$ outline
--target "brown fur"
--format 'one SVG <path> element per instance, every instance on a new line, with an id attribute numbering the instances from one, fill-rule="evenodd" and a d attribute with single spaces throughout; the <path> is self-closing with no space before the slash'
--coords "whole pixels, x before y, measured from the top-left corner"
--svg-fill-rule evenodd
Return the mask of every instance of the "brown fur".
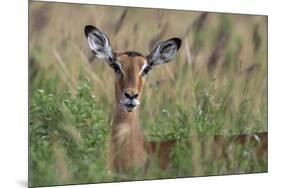
<path id="1" fill-rule="evenodd" d="M 140 100 L 141 94 L 145 80 L 138 73 L 140 72 L 142 65 L 146 62 L 145 58 L 138 56 L 134 57 L 130 57 L 124 53 L 120 53 L 116 56 L 118 61 L 122 66 L 124 73 L 116 76 L 115 87 L 115 97 L 116 101 L 115 110 L 113 117 L 113 121 L 111 137 L 110 148 L 110 154 L 109 165 L 112 170 L 119 172 L 125 172 L 137 167 L 141 167 L 144 166 L 147 160 L 147 154 L 145 150 L 144 144 L 144 140 L 140 125 L 139 124 L 138 109 L 132 112 L 128 112 L 123 110 L 119 108 L 119 102 L 125 90 L 129 92 L 135 93 L 139 93 L 138 100 Z"/>
<path id="2" fill-rule="evenodd" d="M 133 112 L 127 112 L 116 109 L 114 116 L 112 131 L 111 137 L 110 166 L 112 170 L 119 172 L 123 172 L 128 171 L 136 167 L 140 167 L 144 165 L 147 159 L 146 151 L 144 147 L 144 139 L 138 121 L 138 114 L 137 110 Z"/>
<path id="3" fill-rule="evenodd" d="M 156 154 L 157 160 L 158 158 L 159 166 L 160 168 L 164 170 L 168 167 L 171 157 L 170 155 L 172 148 L 176 142 L 176 140 L 167 140 L 169 141 L 155 142 L 146 142 L 145 146 L 146 146 L 145 148 L 149 155 L 150 154 Z"/>
<path id="4" fill-rule="evenodd" d="M 119 108 L 119 102 L 122 97 L 125 90 L 132 93 L 137 93 L 140 95 L 136 98 L 140 100 L 145 81 L 145 77 L 139 75 L 142 66 L 146 63 L 146 59 L 142 56 L 130 56 L 125 52 L 119 52 L 117 55 L 117 61 L 121 64 L 124 71 L 122 75 L 116 75 L 115 88 L 115 97 L 116 103 L 114 112 L 110 145 L 109 166 L 111 170 L 118 172 L 126 172 L 139 167 L 144 167 L 148 162 L 150 156 L 155 154 L 158 159 L 160 168 L 164 169 L 168 166 L 170 158 L 170 153 L 172 146 L 176 141 L 150 142 L 145 142 L 141 128 L 139 124 L 139 113 L 138 109 L 131 112 L 127 112 Z"/>
<path id="5" fill-rule="evenodd" d="M 125 90 L 129 90 L 129 92 L 138 93 L 139 95 L 137 99 L 140 100 L 142 90 L 144 85 L 145 79 L 144 77 L 140 76 L 139 76 L 138 72 L 139 73 L 143 64 L 146 63 L 146 59 L 143 57 L 139 56 L 133 57 L 129 57 L 128 55 L 124 54 L 126 52 L 119 54 L 118 53 L 117 59 L 120 64 L 121 64 L 124 71 L 124 74 L 118 75 L 116 76 L 115 87 L 115 94 L 116 102 L 119 103 L 119 101 L 123 95 L 123 91 Z"/>
<path id="6" fill-rule="evenodd" d="M 254 151 L 255 152 L 258 159 L 262 159 L 267 156 L 268 142 L 268 136 L 267 132 L 260 132 L 262 133 L 248 134 L 244 134 L 231 136 L 227 137 L 227 136 L 218 135 L 214 136 L 212 147 L 213 154 L 216 159 L 224 157 L 229 158 L 230 152 L 234 145 L 239 145 L 243 147 L 249 145 Z"/>
<path id="7" fill-rule="evenodd" d="M 169 165 L 171 149 L 176 142 L 176 140 L 171 140 L 159 142 L 146 142 L 139 124 L 139 109 L 129 112 L 120 109 L 119 102 L 123 96 L 125 91 L 134 94 L 139 94 L 137 99 L 140 100 L 145 81 L 145 77 L 140 76 L 139 73 L 144 63 L 147 63 L 145 58 L 142 56 L 131 56 L 124 52 L 120 52 L 116 54 L 118 62 L 122 65 L 123 73 L 119 75 L 116 75 L 115 88 L 115 110 L 113 116 L 113 120 L 110 146 L 109 165 L 110 169 L 116 172 L 128 172 L 133 169 L 141 167 L 148 167 L 149 163 L 149 159 L 153 154 L 158 160 L 160 169 L 166 169 Z M 215 158 L 227 157 L 228 148 L 234 144 L 243 146 L 247 143 L 256 143 L 256 149 L 258 156 L 264 156 L 267 152 L 267 133 L 258 133 L 254 135 L 243 134 L 245 135 L 238 135 L 230 137 L 218 135 L 214 136 L 211 150 Z"/>

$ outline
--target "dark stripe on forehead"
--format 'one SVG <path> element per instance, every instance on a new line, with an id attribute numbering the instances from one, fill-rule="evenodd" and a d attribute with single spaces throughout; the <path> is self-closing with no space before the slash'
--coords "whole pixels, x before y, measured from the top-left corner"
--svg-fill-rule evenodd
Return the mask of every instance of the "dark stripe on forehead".
<path id="1" fill-rule="evenodd" d="M 130 57 L 134 57 L 139 56 L 144 57 L 141 53 L 133 51 L 127 51 L 122 54 L 124 54 L 128 55 Z"/>

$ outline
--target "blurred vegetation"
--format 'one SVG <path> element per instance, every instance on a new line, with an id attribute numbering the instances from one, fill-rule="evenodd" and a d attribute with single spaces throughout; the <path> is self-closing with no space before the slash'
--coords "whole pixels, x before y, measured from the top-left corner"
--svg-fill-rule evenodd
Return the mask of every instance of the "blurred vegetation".
<path id="1" fill-rule="evenodd" d="M 156 68 L 149 73 L 143 95 L 140 113 L 141 124 L 147 140 L 177 139 L 177 143 L 172 152 L 172 164 L 165 173 L 153 165 L 145 176 L 134 172 L 125 180 L 181 177 L 260 172 L 267 172 L 267 159 L 259 161 L 249 148 L 237 148 L 233 154 L 232 159 L 211 160 L 210 154 L 202 153 L 200 143 L 208 142 L 208 136 L 217 135 L 232 135 L 267 131 L 267 17 L 263 16 L 180 11 L 87 5 L 35 2 L 30 2 L 29 39 L 29 123 L 29 164 L 30 186 L 104 182 L 109 181 L 123 181 L 124 177 L 108 173 L 106 167 L 107 140 L 110 134 L 110 126 L 114 100 L 114 73 L 104 62 L 92 56 L 83 32 L 84 26 L 88 24 L 95 25 L 107 34 L 115 50 L 133 50 L 148 54 L 157 42 L 173 37 L 183 38 L 183 44 L 176 58 L 170 63 Z"/>

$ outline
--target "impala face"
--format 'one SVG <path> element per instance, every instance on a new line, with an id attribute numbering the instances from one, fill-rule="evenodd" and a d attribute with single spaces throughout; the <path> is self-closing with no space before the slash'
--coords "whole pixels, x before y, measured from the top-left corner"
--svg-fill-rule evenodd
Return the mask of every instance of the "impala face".
<path id="1" fill-rule="evenodd" d="M 89 46 L 92 51 L 97 57 L 102 59 L 106 61 L 109 66 L 112 67 L 115 72 L 116 77 L 115 86 L 115 96 L 116 102 L 121 109 L 128 112 L 131 112 L 137 108 L 140 104 L 141 93 L 144 85 L 146 76 L 153 66 L 163 64 L 168 62 L 175 57 L 176 54 L 181 45 L 181 39 L 177 38 L 173 38 L 166 41 L 160 42 L 152 51 L 149 55 L 145 56 L 137 52 L 129 51 L 118 53 L 113 51 L 107 36 L 103 33 L 93 26 L 87 25 L 85 28 L 85 34 L 88 40 Z"/>

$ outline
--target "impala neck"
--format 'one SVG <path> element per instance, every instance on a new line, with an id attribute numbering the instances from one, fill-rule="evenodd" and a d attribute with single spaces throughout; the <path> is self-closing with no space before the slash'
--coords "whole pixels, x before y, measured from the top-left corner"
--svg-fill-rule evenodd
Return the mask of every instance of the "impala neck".
<path id="1" fill-rule="evenodd" d="M 137 109 L 132 112 L 127 112 L 121 109 L 116 105 L 114 114 L 113 115 L 113 120 L 111 140 L 111 165 L 115 170 L 120 171 L 125 171 L 130 169 L 134 167 L 140 166 L 144 164 L 146 160 L 146 153 L 144 147 L 144 139 L 139 122 L 139 113 Z"/>

